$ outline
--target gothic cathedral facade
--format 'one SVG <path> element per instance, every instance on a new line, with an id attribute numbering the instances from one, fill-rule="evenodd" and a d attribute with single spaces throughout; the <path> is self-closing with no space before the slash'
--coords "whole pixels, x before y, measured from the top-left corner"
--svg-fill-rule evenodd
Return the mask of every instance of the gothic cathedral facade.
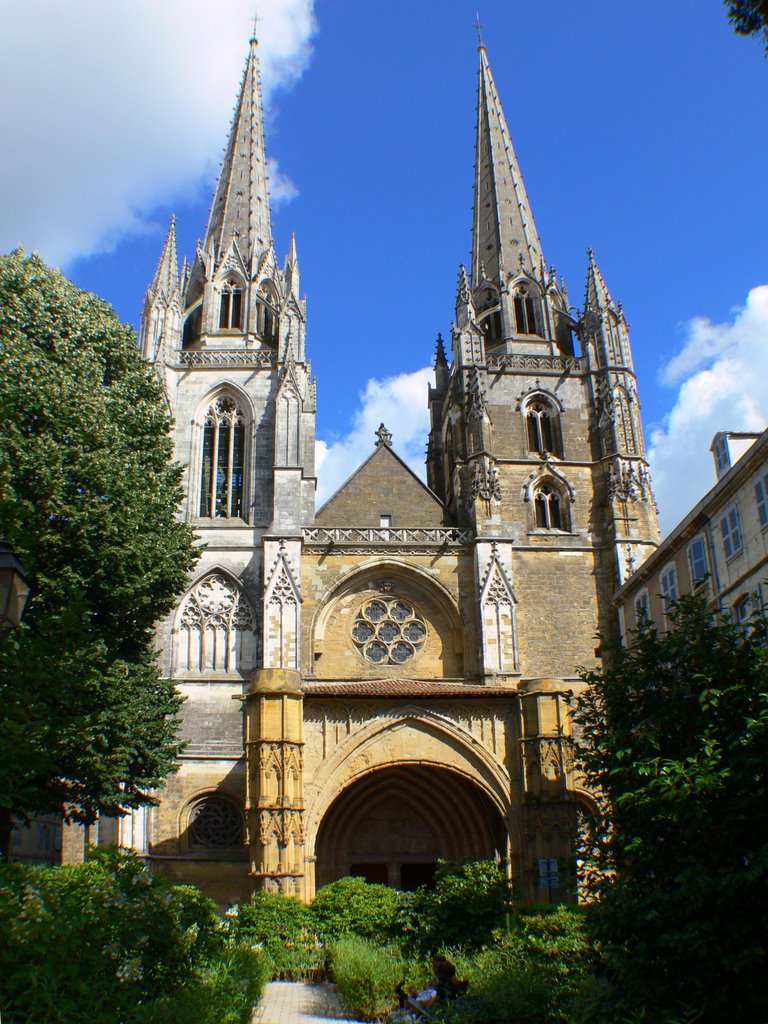
<path id="1" fill-rule="evenodd" d="M 141 313 L 140 345 L 162 379 L 175 423 L 176 457 L 186 466 L 186 515 L 206 545 L 198 571 L 158 634 L 161 665 L 183 694 L 184 755 L 155 808 L 134 812 L 121 822 L 121 840 L 175 880 L 195 883 L 222 903 L 245 900 L 255 887 L 311 898 L 319 885 L 349 873 L 409 889 L 428 879 L 438 859 L 498 858 L 529 900 L 574 898 L 573 841 L 579 811 L 591 805 L 571 761 L 569 708 L 581 668 L 596 664 L 596 635 L 615 633 L 613 593 L 659 542 L 627 327 L 590 251 L 584 308 L 575 316 L 562 281 L 547 267 L 485 49 L 479 49 L 472 267 L 460 269 L 449 357 L 437 337 L 425 484 L 402 462 L 384 424 L 372 440 L 371 455 L 320 510 L 315 512 L 315 385 L 307 356 L 306 315 L 294 238 L 282 265 L 277 261 L 271 231 L 256 40 L 252 40 L 205 239 L 179 273 L 173 222 Z"/>

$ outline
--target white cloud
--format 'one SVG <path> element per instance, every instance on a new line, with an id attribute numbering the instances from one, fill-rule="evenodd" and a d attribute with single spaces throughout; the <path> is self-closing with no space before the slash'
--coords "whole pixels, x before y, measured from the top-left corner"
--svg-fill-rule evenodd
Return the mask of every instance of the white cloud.
<path id="1" fill-rule="evenodd" d="M 375 432 L 382 422 L 393 435 L 393 449 L 421 478 L 425 478 L 425 451 L 429 427 L 429 418 L 427 404 L 427 386 L 433 382 L 433 372 L 430 367 L 380 380 L 370 379 L 360 397 L 360 405 L 353 418 L 352 427 L 346 435 L 330 442 L 320 439 L 316 443 L 316 458 L 318 478 L 317 503 L 319 508 L 372 452 L 376 440 Z"/>
<path id="2" fill-rule="evenodd" d="M 123 235 L 149 229 L 147 218 L 154 205 L 196 197 L 202 180 L 211 175 L 224 150 L 225 135 L 247 50 L 254 0 L 233 0 L 221 5 L 205 0 L 67 0 L 26 0 L 3 5 L 3 31 L 0 37 L 0 94 L 7 98 L 0 107 L 0 135 L 6 156 L 0 199 L 0 252 L 20 243 L 59 265 L 112 247 Z M 291 86 L 308 66 L 314 29 L 313 0 L 260 0 L 258 31 L 265 104 L 277 90 Z M 278 201 L 289 199 L 293 186 L 275 168 L 272 183 Z"/>
<path id="3" fill-rule="evenodd" d="M 768 285 L 760 285 L 750 290 L 744 307 L 736 310 L 732 323 L 715 324 L 704 318 L 691 319 L 684 347 L 662 368 L 661 383 L 679 386 L 673 407 L 661 425 L 651 430 L 649 456 L 660 515 L 662 534 L 668 532 L 715 483 L 713 460 L 709 448 L 713 435 L 720 430 L 763 430 L 768 423 Z"/>

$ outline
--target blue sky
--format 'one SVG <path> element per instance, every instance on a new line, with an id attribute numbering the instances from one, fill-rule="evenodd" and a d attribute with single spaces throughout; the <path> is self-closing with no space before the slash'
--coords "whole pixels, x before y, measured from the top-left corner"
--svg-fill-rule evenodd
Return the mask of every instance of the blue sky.
<path id="1" fill-rule="evenodd" d="M 733 35 L 720 0 L 632 3 L 627 0 L 551 0 L 546 4 L 486 0 L 481 11 L 485 40 L 546 256 L 565 277 L 573 305 L 582 303 L 588 246 L 592 246 L 611 290 L 628 316 L 662 522 L 667 529 L 714 481 L 708 447 L 714 430 L 760 428 L 768 424 L 768 67 L 759 42 Z M 295 230 L 308 313 L 308 349 L 318 381 L 318 420 L 324 492 L 368 453 L 379 418 L 388 418 L 398 451 L 416 461 L 424 448 L 425 382 L 438 330 L 449 337 L 458 263 L 468 259 L 471 217 L 476 70 L 475 1 L 261 0 L 259 29 L 269 114 L 266 148 L 273 159 L 274 231 L 280 256 Z M 20 242 L 63 266 L 76 282 L 111 300 L 121 317 L 135 324 L 172 210 L 176 211 L 180 250 L 191 257 L 201 237 L 247 46 L 252 2 L 73 0 L 28 0 L 24 5 L 0 0 L 6 26 L 0 45 L 0 85 L 20 98 L 0 113 L 5 152 L 0 249 Z"/>

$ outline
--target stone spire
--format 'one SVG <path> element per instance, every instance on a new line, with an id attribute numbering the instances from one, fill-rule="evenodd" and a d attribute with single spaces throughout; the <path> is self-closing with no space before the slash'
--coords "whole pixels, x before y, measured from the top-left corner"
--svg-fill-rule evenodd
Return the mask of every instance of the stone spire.
<path id="1" fill-rule="evenodd" d="M 509 277 L 522 270 L 534 276 L 539 275 L 543 261 L 541 247 L 522 177 L 486 54 L 485 47 L 481 40 L 479 52 L 478 91 L 472 245 L 472 287 L 476 290 L 484 276 L 503 289 Z"/>
<path id="2" fill-rule="evenodd" d="M 180 345 L 181 315 L 181 287 L 179 274 L 175 227 L 175 214 L 171 219 L 161 254 L 152 278 L 146 292 L 140 320 L 139 335 L 140 350 L 146 360 L 153 363 L 162 362 L 164 355 L 162 348 L 169 350 Z"/>
<path id="3" fill-rule="evenodd" d="M 175 225 L 175 214 L 172 214 L 170 223 L 161 254 L 152 279 L 147 289 L 147 300 L 153 299 L 159 295 L 163 295 L 167 301 L 179 287 L 179 275 Z"/>
<path id="4" fill-rule="evenodd" d="M 609 308 L 613 309 L 617 308 L 595 259 L 594 251 L 590 247 L 587 252 L 588 262 L 585 301 L 585 311 L 599 312 L 600 310 Z"/>
<path id="5" fill-rule="evenodd" d="M 297 299 L 299 295 L 299 267 L 295 237 L 295 234 L 292 232 L 288 251 L 286 255 L 283 272 L 283 275 L 287 294 L 293 294 Z"/>
<path id="6" fill-rule="evenodd" d="M 241 255 L 248 261 L 258 257 L 272 245 L 261 96 L 256 38 L 252 38 L 226 150 L 206 232 L 204 249 L 209 252 L 214 246 L 218 257 L 225 253 L 234 239 Z"/>

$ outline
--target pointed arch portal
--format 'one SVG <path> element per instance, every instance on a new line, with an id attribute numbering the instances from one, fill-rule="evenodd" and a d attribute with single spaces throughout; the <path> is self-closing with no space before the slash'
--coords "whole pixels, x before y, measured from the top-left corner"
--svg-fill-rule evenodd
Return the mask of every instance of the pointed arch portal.
<path id="1" fill-rule="evenodd" d="M 469 859 L 505 858 L 507 854 L 507 831 L 499 811 L 479 786 L 451 769 L 425 764 L 410 763 L 374 770 L 353 782 L 340 793 L 327 810 L 319 827 L 315 849 L 317 888 L 340 877 L 354 875 L 402 889 L 412 890 L 431 879 L 438 860 L 459 861 Z"/>

